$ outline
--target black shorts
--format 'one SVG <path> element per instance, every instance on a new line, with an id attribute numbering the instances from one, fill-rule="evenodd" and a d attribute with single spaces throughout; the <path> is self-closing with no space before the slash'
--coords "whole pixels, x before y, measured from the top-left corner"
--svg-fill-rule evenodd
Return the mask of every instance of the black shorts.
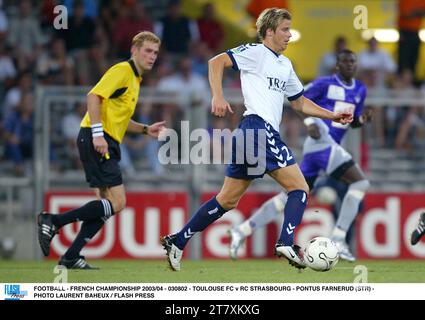
<path id="1" fill-rule="evenodd" d="M 77 140 L 77 144 L 81 161 L 83 165 L 87 181 L 92 188 L 100 188 L 117 186 L 122 184 L 122 176 L 119 164 L 121 157 L 119 143 L 116 141 L 105 132 L 104 137 L 108 144 L 110 159 L 106 160 L 100 153 L 95 150 L 93 145 L 91 128 L 80 128 L 79 134 Z"/>

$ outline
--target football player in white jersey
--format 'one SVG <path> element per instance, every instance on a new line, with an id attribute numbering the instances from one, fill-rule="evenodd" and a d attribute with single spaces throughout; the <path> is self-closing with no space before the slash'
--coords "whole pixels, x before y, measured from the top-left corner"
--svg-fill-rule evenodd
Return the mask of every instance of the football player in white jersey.
<path id="1" fill-rule="evenodd" d="M 296 74 L 289 59 L 280 53 L 287 48 L 291 35 L 291 16 L 286 9 L 268 8 L 261 13 L 257 20 L 257 31 L 262 43 L 258 44 L 246 44 L 213 57 L 209 62 L 209 80 L 212 93 L 212 112 L 215 116 L 224 117 L 227 112 L 234 112 L 223 95 L 222 81 L 224 68 L 232 68 L 240 71 L 241 84 L 246 112 L 232 140 L 232 160 L 227 169 L 222 188 L 216 196 L 203 204 L 184 227 L 177 233 L 161 238 L 171 268 L 176 271 L 180 270 L 183 251 L 184 247 L 194 234 L 203 230 L 228 211 L 236 207 L 238 202 L 253 180 L 262 177 L 267 173 L 283 188 L 288 191 L 288 199 L 284 210 L 285 216 L 281 234 L 274 249 L 278 256 L 287 258 L 290 264 L 298 268 L 306 267 L 300 247 L 293 243 L 295 230 L 301 221 L 307 202 L 309 188 L 290 150 L 281 140 L 279 133 L 279 125 L 281 121 L 285 96 L 287 96 L 292 108 L 308 116 L 328 119 L 343 124 L 351 123 L 353 114 L 349 112 L 332 112 L 321 107 L 303 96 L 303 87 Z"/>
<path id="2" fill-rule="evenodd" d="M 369 186 L 369 182 L 361 169 L 354 161 L 351 156 L 340 144 L 350 126 L 315 118 L 306 118 L 304 121 L 307 126 L 308 135 L 304 143 L 303 153 L 304 157 L 301 163 L 300 168 L 311 190 L 313 188 L 316 180 L 322 172 L 349 185 L 348 190 L 343 199 L 336 224 L 330 236 L 339 249 L 340 258 L 349 261 L 355 261 L 355 257 L 351 252 L 346 241 L 346 235 L 358 212 L 360 204 Z M 366 87 L 362 82 L 354 78 L 356 70 L 356 55 L 350 50 L 346 49 L 338 53 L 336 67 L 338 72 L 332 76 L 320 77 L 306 87 L 305 96 L 327 109 L 333 111 L 349 108 L 353 110 L 353 117 L 352 128 L 360 127 L 366 122 L 371 120 L 372 114 L 371 109 L 364 109 L 364 103 L 366 96 Z M 264 203 L 250 218 L 230 230 L 230 257 L 236 260 L 238 249 L 246 237 L 252 234 L 254 230 L 267 224 L 283 213 L 283 209 L 287 198 L 287 193 L 283 191 Z"/>

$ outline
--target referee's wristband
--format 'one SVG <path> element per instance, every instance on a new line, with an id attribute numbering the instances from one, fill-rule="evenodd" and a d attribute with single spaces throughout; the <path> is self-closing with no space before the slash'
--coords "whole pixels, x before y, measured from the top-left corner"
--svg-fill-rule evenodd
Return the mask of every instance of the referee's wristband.
<path id="1" fill-rule="evenodd" d="M 142 134 L 147 135 L 148 133 L 148 125 L 143 125 Z"/>
<path id="2" fill-rule="evenodd" d="M 92 136 L 93 138 L 98 137 L 103 137 L 104 135 L 102 123 L 96 123 L 91 125 Z"/>

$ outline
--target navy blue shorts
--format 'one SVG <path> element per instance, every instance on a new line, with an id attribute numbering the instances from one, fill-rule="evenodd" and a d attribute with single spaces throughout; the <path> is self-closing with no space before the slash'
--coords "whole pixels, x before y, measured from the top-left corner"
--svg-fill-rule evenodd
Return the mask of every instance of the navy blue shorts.
<path id="1" fill-rule="evenodd" d="M 238 129 L 234 132 L 232 140 L 232 157 L 231 162 L 228 166 L 226 172 L 226 176 L 233 178 L 250 180 L 263 177 L 265 173 L 273 171 L 277 169 L 289 166 L 296 163 L 295 159 L 290 149 L 282 141 L 278 132 L 267 122 L 257 115 L 247 115 L 241 122 Z"/>
<path id="2" fill-rule="evenodd" d="M 110 159 L 106 160 L 101 154 L 94 149 L 92 138 L 91 128 L 81 128 L 77 140 L 77 144 L 81 161 L 83 165 L 86 177 L 86 180 L 89 184 L 91 188 L 101 188 L 117 186 L 123 184 L 121 170 L 119 166 L 119 162 L 121 158 L 119 143 L 111 137 L 105 132 L 104 137 L 108 144 L 108 148 Z"/>

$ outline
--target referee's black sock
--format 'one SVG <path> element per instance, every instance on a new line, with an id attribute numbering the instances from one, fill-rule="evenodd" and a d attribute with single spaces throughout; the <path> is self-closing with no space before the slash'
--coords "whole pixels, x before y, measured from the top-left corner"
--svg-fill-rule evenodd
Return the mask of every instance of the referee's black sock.
<path id="1" fill-rule="evenodd" d="M 52 223 L 58 228 L 73 222 L 78 221 L 98 220 L 99 218 L 103 218 L 105 221 L 114 214 L 112 204 L 108 199 L 102 199 L 100 200 L 96 200 L 89 202 L 83 206 L 77 209 L 71 210 L 62 214 L 56 214 L 52 215 Z"/>
<path id="2" fill-rule="evenodd" d="M 80 231 L 70 247 L 64 255 L 65 259 L 70 260 L 78 258 L 82 249 L 97 233 L 104 225 L 104 220 L 100 218 L 99 219 L 85 221 L 82 223 Z"/>

